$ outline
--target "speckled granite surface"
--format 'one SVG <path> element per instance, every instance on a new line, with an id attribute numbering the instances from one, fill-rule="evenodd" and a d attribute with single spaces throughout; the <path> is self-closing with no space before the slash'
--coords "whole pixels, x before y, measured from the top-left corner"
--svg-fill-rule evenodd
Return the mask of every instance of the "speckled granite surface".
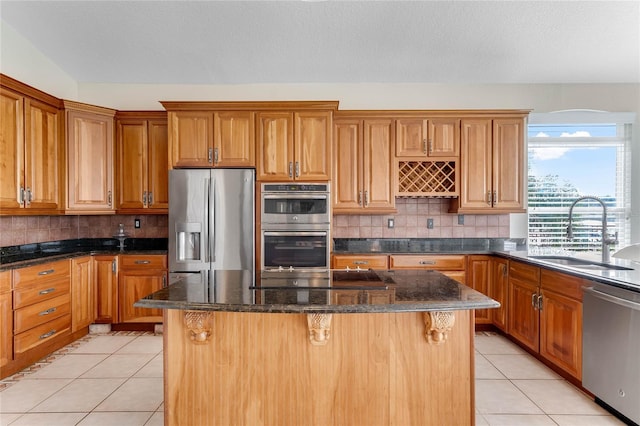
<path id="1" fill-rule="evenodd" d="M 505 249 L 505 242 L 514 244 L 514 249 L 526 249 L 526 241 L 522 239 L 486 238 L 387 238 L 383 239 L 369 238 L 334 238 L 333 254 L 375 254 L 419 253 L 423 254 L 456 253 L 464 254 L 483 253 L 489 253 L 493 251 Z"/>
<path id="2" fill-rule="evenodd" d="M 176 281 L 171 285 L 138 301 L 134 306 L 167 309 L 270 313 L 380 313 L 460 310 L 494 308 L 499 306 L 498 302 L 436 271 L 418 270 L 392 271 L 334 271 L 323 287 L 253 287 L 250 271 L 216 271 L 211 284 L 207 286 L 184 279 Z M 345 296 L 352 295 L 353 303 L 339 304 L 338 294 Z M 377 304 L 370 303 L 376 295 Z M 388 303 L 379 304 L 381 298 Z"/>

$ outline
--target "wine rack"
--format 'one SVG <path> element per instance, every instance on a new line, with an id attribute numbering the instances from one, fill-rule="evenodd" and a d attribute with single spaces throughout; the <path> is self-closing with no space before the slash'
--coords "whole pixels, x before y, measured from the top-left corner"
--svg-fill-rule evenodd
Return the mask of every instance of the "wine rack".
<path id="1" fill-rule="evenodd" d="M 398 180 L 397 197 L 417 197 L 421 196 L 442 197 L 457 197 L 459 193 L 458 183 L 456 169 L 456 161 L 405 161 L 399 160 L 397 169 L 398 171 Z"/>

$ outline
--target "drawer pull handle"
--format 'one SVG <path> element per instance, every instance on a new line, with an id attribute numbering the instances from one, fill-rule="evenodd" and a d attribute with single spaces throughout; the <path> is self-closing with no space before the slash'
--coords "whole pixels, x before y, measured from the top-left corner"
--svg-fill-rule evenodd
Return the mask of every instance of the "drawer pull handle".
<path id="1" fill-rule="evenodd" d="M 364 265 L 368 264 L 368 261 L 364 260 L 357 260 L 353 261 L 353 264 L 358 265 Z"/>
<path id="2" fill-rule="evenodd" d="M 55 288 L 50 288 L 43 290 L 39 292 L 39 295 L 45 295 L 51 293 L 55 291 Z"/>
<path id="3" fill-rule="evenodd" d="M 436 263 L 436 261 L 428 260 L 423 260 L 418 263 L 421 265 L 435 265 Z"/>
<path id="4" fill-rule="evenodd" d="M 52 330 L 40 336 L 39 335 L 39 339 L 45 339 L 52 336 L 57 332 L 55 331 L 57 330 L 53 329 Z"/>
<path id="5" fill-rule="evenodd" d="M 45 316 L 50 314 L 56 311 L 58 309 L 54 307 L 49 309 L 48 309 L 39 313 L 38 315 L 41 316 Z"/>
<path id="6" fill-rule="evenodd" d="M 48 270 L 42 271 L 38 273 L 39 276 L 48 275 L 55 272 L 55 270 L 54 269 L 50 269 Z"/>
<path id="7" fill-rule="evenodd" d="M 138 264 L 149 264 L 152 262 L 148 260 L 137 260 L 133 263 Z"/>

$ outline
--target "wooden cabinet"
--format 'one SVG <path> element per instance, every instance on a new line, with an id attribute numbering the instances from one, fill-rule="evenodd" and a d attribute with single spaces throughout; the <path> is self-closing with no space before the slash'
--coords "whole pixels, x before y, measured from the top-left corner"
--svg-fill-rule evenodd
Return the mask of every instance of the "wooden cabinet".
<path id="1" fill-rule="evenodd" d="M 154 292 L 159 290 L 167 285 L 167 260 L 165 255 L 122 255 L 118 280 L 119 310 L 119 322 L 162 322 L 162 309 L 139 308 L 132 306 L 136 301 Z"/>
<path id="2" fill-rule="evenodd" d="M 526 176 L 524 168 L 524 157 L 525 153 L 524 136 L 526 129 L 526 121 L 523 116 L 513 118 L 479 119 L 468 118 L 462 119 L 461 127 L 462 131 L 460 160 L 461 166 L 461 180 L 460 197 L 453 200 L 451 210 L 460 213 L 496 213 L 525 212 L 523 200 L 525 192 L 524 184 Z"/>
<path id="3" fill-rule="evenodd" d="M 67 211 L 85 214 L 106 214 L 115 212 L 113 196 L 114 180 L 114 110 L 68 101 L 64 101 L 66 120 L 67 161 Z"/>
<path id="4" fill-rule="evenodd" d="M 70 260 L 62 260 L 35 266 L 13 270 L 13 281 L 14 285 L 13 298 L 14 320 L 14 356 L 18 356 L 41 345 L 49 344 L 58 338 L 68 335 L 71 329 L 70 281 Z"/>
<path id="5" fill-rule="evenodd" d="M 388 255 L 349 255 L 341 254 L 339 255 L 333 255 L 332 260 L 332 269 L 388 269 Z"/>
<path id="6" fill-rule="evenodd" d="M 180 110 L 184 105 L 168 103 L 164 106 L 168 108 L 169 130 L 169 142 L 170 164 L 172 168 L 192 168 L 231 167 L 255 167 L 255 126 L 254 111 L 224 111 L 198 110 Z"/>
<path id="7" fill-rule="evenodd" d="M 119 213 L 168 213 L 168 146 L 166 113 L 162 112 L 155 113 L 117 112 L 117 183 L 116 206 Z"/>
<path id="8" fill-rule="evenodd" d="M 460 141 L 460 119 L 456 118 L 444 118 L 408 117 L 396 119 L 396 146 L 395 151 L 396 157 L 434 158 L 441 157 L 456 157 L 459 155 Z"/>
<path id="9" fill-rule="evenodd" d="M 85 256 L 71 259 L 71 329 L 72 333 L 87 327 L 96 320 L 96 284 L 93 272 L 93 260 L 91 256 Z"/>
<path id="10" fill-rule="evenodd" d="M 393 162 L 394 135 L 393 120 L 389 119 L 340 119 L 335 121 L 334 131 L 333 170 L 333 213 L 350 213 L 363 214 L 395 212 L 394 173 L 392 168 Z"/>
<path id="11" fill-rule="evenodd" d="M 331 174 L 332 111 L 302 111 L 300 112 L 258 112 L 257 117 L 257 179 L 261 181 L 285 181 L 289 180 L 312 181 L 329 181 Z"/>
<path id="12" fill-rule="evenodd" d="M 539 333 L 538 294 L 540 278 L 540 268 L 520 262 L 509 261 L 509 294 L 508 321 L 509 333 L 523 345 L 536 352 L 539 350 Z"/>
<path id="13" fill-rule="evenodd" d="M 469 255 L 466 270 L 466 284 L 470 287 L 485 295 L 489 295 L 491 262 L 491 256 L 481 255 Z M 492 313 L 493 309 L 474 310 L 476 324 L 492 324 Z"/>
<path id="14" fill-rule="evenodd" d="M 11 271 L 0 271 L 0 321 L 2 325 L 0 328 L 0 367 L 5 366 L 13 360 L 13 319 Z"/>
<path id="15" fill-rule="evenodd" d="M 61 197 L 61 179 L 64 168 L 63 163 L 64 154 L 61 135 L 61 115 L 56 98 L 44 96 L 50 103 L 43 102 L 0 87 L 0 211 L 4 214 L 59 214 Z"/>
<path id="16" fill-rule="evenodd" d="M 462 255 L 415 255 L 393 255 L 389 256 L 389 265 L 390 269 L 425 269 L 436 270 L 463 284 L 466 282 L 466 256 Z"/>
<path id="17" fill-rule="evenodd" d="M 118 256 L 110 255 L 94 255 L 94 276 L 96 288 L 96 323 L 118 323 Z"/>
<path id="18" fill-rule="evenodd" d="M 489 275 L 488 296 L 499 302 L 501 306 L 490 311 L 492 324 L 504 332 L 508 332 L 508 320 L 507 316 L 508 308 L 508 281 L 509 261 L 504 259 L 491 256 L 489 268 Z"/>

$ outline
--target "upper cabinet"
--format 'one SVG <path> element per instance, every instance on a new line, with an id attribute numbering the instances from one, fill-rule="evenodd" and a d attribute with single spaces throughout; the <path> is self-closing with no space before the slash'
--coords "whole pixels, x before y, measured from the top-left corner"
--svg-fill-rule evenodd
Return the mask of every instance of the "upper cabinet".
<path id="1" fill-rule="evenodd" d="M 64 154 L 62 143 L 62 116 L 57 99 L 3 76 L 0 92 L 0 214 L 56 214 L 60 212 L 63 192 L 61 186 L 64 170 L 63 162 Z M 9 84 L 12 89 L 24 89 L 25 93 L 7 89 L 4 84 Z"/>
<path id="2" fill-rule="evenodd" d="M 460 118 L 443 118 L 408 117 L 396 119 L 396 146 L 395 151 L 396 157 L 432 158 L 445 157 L 456 157 L 459 155 L 460 143 Z"/>
<path id="3" fill-rule="evenodd" d="M 257 179 L 264 181 L 300 180 L 305 181 L 330 181 L 331 166 L 332 111 L 304 111 L 302 112 L 261 112 L 257 114 L 258 131 L 257 146 L 258 155 L 257 170 Z"/>
<path id="4" fill-rule="evenodd" d="M 115 213 L 114 202 L 114 120 L 115 110 L 68 101 L 64 101 L 66 120 L 67 164 L 67 211 L 85 214 L 104 214 Z"/>
<path id="5" fill-rule="evenodd" d="M 117 176 L 116 206 L 118 213 L 167 213 L 168 205 L 168 144 L 166 112 L 118 112 L 116 116 L 117 120 L 117 160 L 116 164 Z"/>
<path id="6" fill-rule="evenodd" d="M 169 146 L 170 164 L 172 168 L 251 167 L 255 167 L 255 132 L 254 113 L 250 111 L 236 111 L 174 110 L 169 108 L 180 108 L 171 103 L 166 107 L 169 112 Z"/>
<path id="7" fill-rule="evenodd" d="M 333 212 L 338 213 L 357 213 L 362 214 L 395 212 L 393 160 L 394 138 L 393 120 L 381 118 L 362 119 L 354 118 L 336 118 L 334 129 L 333 172 L 333 186 L 332 190 L 333 204 Z"/>
<path id="8" fill-rule="evenodd" d="M 466 118 L 462 120 L 461 154 L 460 152 L 461 185 L 459 198 L 452 201 L 451 211 L 459 213 L 513 213 L 524 212 L 525 180 L 526 176 L 524 168 L 525 160 L 525 151 L 524 136 L 526 129 L 526 115 L 501 118 Z"/>

